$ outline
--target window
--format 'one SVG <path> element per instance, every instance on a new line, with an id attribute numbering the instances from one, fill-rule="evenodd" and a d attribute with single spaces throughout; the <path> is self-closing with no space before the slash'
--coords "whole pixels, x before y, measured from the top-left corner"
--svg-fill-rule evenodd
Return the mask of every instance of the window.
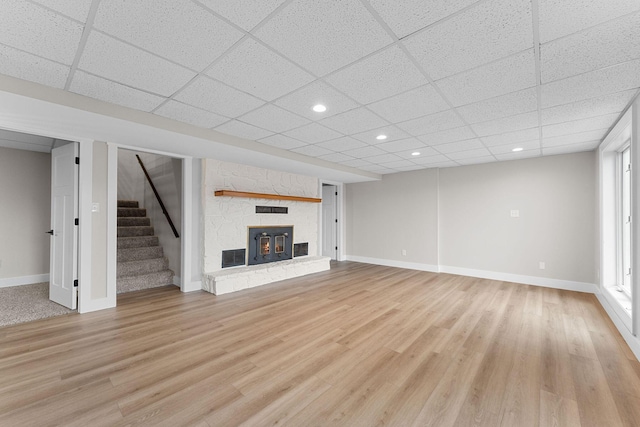
<path id="1" fill-rule="evenodd" d="M 618 262 L 618 284 L 623 292 L 631 297 L 631 213 L 631 151 L 629 140 L 618 156 L 619 160 L 618 167 L 620 183 L 619 190 L 617 195 L 619 200 L 618 204 L 619 208 L 618 223 L 619 223 L 618 232 L 619 251 Z"/>

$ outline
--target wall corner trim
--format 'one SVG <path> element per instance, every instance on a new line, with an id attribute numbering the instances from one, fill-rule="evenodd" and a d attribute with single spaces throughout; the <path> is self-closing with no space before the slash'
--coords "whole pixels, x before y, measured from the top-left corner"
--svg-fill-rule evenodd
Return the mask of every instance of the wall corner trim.
<path id="1" fill-rule="evenodd" d="M 633 335 L 629 329 L 625 325 L 607 299 L 600 291 L 594 293 L 599 302 L 606 312 L 609 317 L 613 322 L 619 332 L 634 354 L 636 358 L 640 362 L 640 338 Z"/>
<path id="2" fill-rule="evenodd" d="M 0 279 L 0 288 L 10 287 L 24 285 L 46 282 L 49 282 L 50 278 L 50 274 L 44 274 L 34 275 Z"/>

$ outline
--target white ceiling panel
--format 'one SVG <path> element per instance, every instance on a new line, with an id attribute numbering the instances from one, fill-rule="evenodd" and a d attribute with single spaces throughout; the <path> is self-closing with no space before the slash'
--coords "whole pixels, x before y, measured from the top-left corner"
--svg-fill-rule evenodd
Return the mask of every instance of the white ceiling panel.
<path id="1" fill-rule="evenodd" d="M 468 150 L 474 150 L 479 149 L 484 147 L 482 143 L 478 138 L 444 144 L 433 146 L 433 148 L 443 154 L 453 153 Z"/>
<path id="2" fill-rule="evenodd" d="M 427 80 L 399 47 L 394 45 L 361 61 L 349 66 L 326 78 L 327 82 L 362 104 L 366 104 L 380 100 L 426 84 Z M 400 80 L 398 76 L 404 76 Z"/>
<path id="3" fill-rule="evenodd" d="M 256 140 L 270 136 L 274 133 L 246 123 L 241 122 L 237 120 L 232 120 L 215 128 L 217 131 L 228 134 L 251 140 Z"/>
<path id="4" fill-rule="evenodd" d="M 441 154 L 433 148 L 428 146 L 424 146 L 419 148 L 393 153 L 400 157 L 404 159 L 415 160 L 416 158 L 436 155 Z M 421 153 L 417 155 L 414 155 L 415 152 Z"/>
<path id="5" fill-rule="evenodd" d="M 332 153 L 321 156 L 317 158 L 324 160 L 337 163 L 350 161 L 355 160 L 353 157 L 340 153 Z"/>
<path id="6" fill-rule="evenodd" d="M 1 5 L 2 11 L 0 15 L 0 43 L 55 61 L 68 65 L 72 64 L 79 44 L 83 29 L 82 25 L 37 5 L 21 0 L 3 0 Z"/>
<path id="7" fill-rule="evenodd" d="M 542 128 L 542 133 L 543 137 L 552 137 L 575 133 L 583 131 L 587 131 L 603 129 L 608 129 L 614 124 L 618 117 L 618 114 L 603 115 L 605 116 L 591 117 L 591 118 L 567 122 L 544 126 Z"/>
<path id="8" fill-rule="evenodd" d="M 539 12 L 540 42 L 545 43 L 554 39 L 574 33 L 609 20 L 616 18 L 640 9 L 640 3 L 635 0 L 608 0 L 604 1 L 594 0 L 538 0 Z"/>
<path id="9" fill-rule="evenodd" d="M 567 104 L 541 110 L 542 124 L 546 125 L 565 122 L 614 113 L 620 114 L 626 107 L 637 91 L 634 89 L 608 95 Z"/>
<path id="10" fill-rule="evenodd" d="M 270 104 L 267 104 L 240 117 L 239 120 L 276 133 L 280 133 L 310 123 L 307 119 L 300 117 L 280 108 Z"/>
<path id="11" fill-rule="evenodd" d="M 333 153 L 331 151 L 315 145 L 307 145 L 302 147 L 293 149 L 291 151 L 308 156 L 313 157 L 319 157 Z"/>
<path id="12" fill-rule="evenodd" d="M 435 165 L 446 164 L 451 163 L 451 159 L 449 157 L 440 154 L 436 155 L 423 157 L 421 156 L 415 158 L 412 161 L 417 164 L 428 165 Z"/>
<path id="13" fill-rule="evenodd" d="M 515 143 L 496 146 L 490 147 L 489 150 L 491 153 L 495 155 L 512 153 L 514 148 L 521 148 L 526 151 L 529 150 L 539 150 L 541 143 L 537 140 L 533 140 L 535 141 L 531 141 L 519 143 Z"/>
<path id="14" fill-rule="evenodd" d="M 70 67 L 43 58 L 0 44 L 0 73 L 22 79 L 61 89 L 65 86 Z"/>
<path id="15" fill-rule="evenodd" d="M 425 144 L 419 140 L 415 138 L 409 138 L 385 143 L 376 145 L 377 147 L 389 152 L 393 153 L 425 147 Z"/>
<path id="16" fill-rule="evenodd" d="M 317 80 L 312 83 L 299 89 L 294 92 L 279 99 L 273 103 L 287 110 L 306 117 L 311 120 L 318 120 L 332 116 L 358 107 L 357 103 L 320 80 Z M 312 107 L 318 104 L 323 104 L 327 109 L 325 112 L 319 113 L 312 110 Z"/>
<path id="17" fill-rule="evenodd" d="M 351 150 L 368 146 L 368 144 L 362 142 L 350 137 L 342 137 L 334 140 L 329 141 L 317 144 L 319 146 L 329 149 L 333 151 L 340 152 L 344 151 Z"/>
<path id="18" fill-rule="evenodd" d="M 275 147 L 284 149 L 289 150 L 302 147 L 308 144 L 280 134 L 276 134 L 259 140 L 259 142 L 270 145 Z"/>
<path id="19" fill-rule="evenodd" d="M 380 16 L 387 23 L 398 38 L 402 38 L 432 24 L 477 2 L 479 0 L 403 0 L 400 8 L 398 0 L 369 0 L 369 2 Z"/>
<path id="20" fill-rule="evenodd" d="M 398 171 L 403 172 L 413 171 L 423 169 L 425 169 L 426 168 L 422 165 L 418 165 L 414 163 L 412 165 L 403 167 L 398 167 L 394 168 Z"/>
<path id="21" fill-rule="evenodd" d="M 79 69 L 129 86 L 165 96 L 170 96 L 193 78 L 196 74 L 188 69 L 181 67 L 161 58 L 119 41 L 95 31 L 90 34 L 83 54 L 79 64 Z"/>
<path id="22" fill-rule="evenodd" d="M 364 166 L 360 168 L 360 169 L 368 171 L 382 175 L 387 174 L 396 173 L 397 171 L 393 169 L 382 167 L 384 166 L 376 165 L 372 165 L 370 166 Z"/>
<path id="23" fill-rule="evenodd" d="M 355 158 L 360 158 L 365 159 L 369 157 L 388 154 L 386 152 L 374 146 L 368 146 L 360 148 L 343 151 L 345 152 L 342 153 L 351 156 Z"/>
<path id="24" fill-rule="evenodd" d="M 339 132 L 348 135 L 357 133 L 372 129 L 380 128 L 388 125 L 388 123 L 367 109 L 365 108 L 358 108 L 321 120 L 320 123 Z"/>
<path id="25" fill-rule="evenodd" d="M 634 60 L 628 62 L 568 78 L 556 81 L 542 85 L 542 108 L 546 108 L 615 93 L 630 89 L 637 89 L 640 85 L 640 60 Z"/>
<path id="26" fill-rule="evenodd" d="M 33 1 L 54 10 L 67 16 L 85 23 L 93 0 L 31 0 Z"/>
<path id="27" fill-rule="evenodd" d="M 480 136 L 496 135 L 501 133 L 520 130 L 537 127 L 539 123 L 537 111 L 535 111 L 486 122 L 478 123 L 471 125 L 474 131 Z"/>
<path id="28" fill-rule="evenodd" d="M 532 111 L 537 110 L 537 93 L 536 88 L 530 88 L 475 103 L 462 106 L 457 108 L 458 111 L 468 123 L 476 123 L 493 120 L 509 116 Z"/>
<path id="29" fill-rule="evenodd" d="M 368 105 L 368 108 L 387 120 L 394 123 L 410 120 L 415 118 L 445 110 L 450 108 L 447 103 L 434 88 L 432 85 L 426 85 Z"/>
<path id="30" fill-rule="evenodd" d="M 357 60 L 364 56 L 392 43 L 392 39 L 362 4 L 359 0 L 328 1 L 308 0 L 294 0 L 254 34 L 295 62 L 318 76 L 322 76 Z"/>
<path id="31" fill-rule="evenodd" d="M 214 113 L 172 100 L 169 100 L 154 112 L 155 114 L 204 128 L 213 128 L 229 120 L 229 119 L 218 115 Z"/>
<path id="32" fill-rule="evenodd" d="M 565 135 L 560 136 L 543 138 L 542 143 L 542 147 L 548 147 L 572 144 L 583 143 L 597 141 L 601 141 L 606 133 L 607 129 L 600 130 L 596 130 Z"/>
<path id="33" fill-rule="evenodd" d="M 540 131 L 538 127 L 534 128 L 511 132 L 507 132 L 495 135 L 487 136 L 480 138 L 487 147 L 499 145 L 507 144 L 530 141 L 534 140 L 539 141 L 540 137 Z"/>
<path id="34" fill-rule="evenodd" d="M 400 170 L 407 170 L 404 168 L 411 168 L 411 170 L 413 170 L 418 169 L 416 164 L 408 160 L 397 160 L 399 161 L 388 162 L 384 162 L 380 163 L 380 166 L 393 169 Z"/>
<path id="35" fill-rule="evenodd" d="M 357 139 L 368 144 L 373 145 L 389 142 L 401 139 L 409 138 L 411 135 L 394 126 L 385 126 L 385 127 L 374 129 L 359 133 L 351 135 L 352 137 Z M 380 140 L 376 138 L 381 135 L 385 135 L 386 138 Z"/>
<path id="36" fill-rule="evenodd" d="M 367 157 L 366 160 L 371 163 L 380 165 L 380 164 L 400 161 L 404 161 L 402 158 L 394 154 L 388 153 L 389 154 L 385 154 L 369 157 Z"/>
<path id="37" fill-rule="evenodd" d="M 467 126 L 463 126 L 465 127 L 461 127 L 424 135 L 418 137 L 418 139 L 428 145 L 437 145 L 452 142 L 470 139 L 476 136 L 474 132 Z"/>
<path id="38" fill-rule="evenodd" d="M 635 59 L 640 58 L 640 12 L 625 17 L 549 43 L 541 46 L 541 61 L 542 83 L 553 81 L 602 68 Z"/>
<path id="39" fill-rule="evenodd" d="M 249 31 L 270 14 L 276 10 L 285 0 L 197 0 L 202 4 L 224 17 L 245 30 Z"/>
<path id="40" fill-rule="evenodd" d="M 600 142 L 598 141 L 593 141 L 591 142 L 582 143 L 576 144 L 564 145 L 560 146 L 548 147 L 543 148 L 542 151 L 544 155 L 553 155 L 573 153 L 585 151 L 591 151 L 595 149 L 599 146 Z"/>
<path id="41" fill-rule="evenodd" d="M 313 77 L 294 64 L 252 39 L 246 39 L 208 70 L 207 74 L 231 86 L 263 99 L 270 101 L 291 92 L 312 81 Z"/>
<path id="42" fill-rule="evenodd" d="M 457 75 L 437 81 L 437 85 L 455 106 L 460 106 L 495 97 L 535 86 L 536 82 L 535 63 L 533 50 L 529 50 Z"/>
<path id="43" fill-rule="evenodd" d="M 418 136 L 463 126 L 464 122 L 459 117 L 453 110 L 444 111 L 397 124 L 402 129 L 414 136 Z"/>
<path id="44" fill-rule="evenodd" d="M 201 71 L 242 37 L 243 33 L 223 21 L 193 2 L 178 2 L 171 0 L 110 0 L 100 2 L 94 22 L 94 27 L 122 40 L 126 41 L 165 58 L 172 60 L 197 71 Z"/>
<path id="45" fill-rule="evenodd" d="M 356 160 L 342 161 L 341 163 L 346 166 L 360 168 L 358 167 L 370 165 L 370 163 L 364 160 L 360 159 L 354 159 Z"/>
<path id="46" fill-rule="evenodd" d="M 317 123 L 311 123 L 301 127 L 285 132 L 285 135 L 302 141 L 311 144 L 328 141 L 341 137 L 343 135 L 335 131 Z"/>
<path id="47" fill-rule="evenodd" d="M 405 45 L 432 78 L 436 80 L 470 69 L 533 47 L 531 7 L 529 0 L 490 0 L 482 2 L 460 14 L 433 26 L 404 40 Z"/>
<path id="48" fill-rule="evenodd" d="M 184 103 L 222 115 L 229 117 L 236 117 L 265 104 L 265 102 L 257 98 L 202 75 L 200 75 L 189 84 L 175 96 L 175 99 Z"/>
<path id="49" fill-rule="evenodd" d="M 501 161 L 514 160 L 538 157 L 542 154 L 540 149 L 533 149 L 535 150 L 530 150 L 518 152 L 514 152 L 502 154 L 495 155 L 496 158 Z"/>
<path id="50" fill-rule="evenodd" d="M 497 159 L 493 156 L 481 156 L 483 157 L 478 157 L 463 159 L 457 159 L 456 162 L 461 165 L 472 165 L 488 163 L 497 161 L 495 160 Z"/>
<path id="51" fill-rule="evenodd" d="M 108 102 L 147 112 L 151 111 L 160 105 L 166 98 L 151 94 L 80 71 L 76 71 L 69 89 L 72 92 Z"/>

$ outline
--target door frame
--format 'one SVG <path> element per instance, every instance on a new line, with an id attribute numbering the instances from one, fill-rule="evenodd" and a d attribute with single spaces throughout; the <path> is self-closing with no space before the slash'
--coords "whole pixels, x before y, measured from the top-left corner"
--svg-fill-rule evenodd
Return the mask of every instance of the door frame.
<path id="1" fill-rule="evenodd" d="M 335 185 L 338 193 L 337 200 L 337 217 L 338 221 L 337 230 L 337 244 L 338 248 L 337 255 L 337 261 L 346 261 L 345 233 L 346 229 L 345 224 L 345 203 L 346 197 L 345 193 L 346 187 L 342 182 L 319 179 L 318 186 L 318 192 L 322 197 L 322 185 L 324 184 Z M 319 203 L 318 212 L 319 217 L 318 226 L 318 254 L 322 256 L 323 240 L 323 222 L 322 203 Z"/>

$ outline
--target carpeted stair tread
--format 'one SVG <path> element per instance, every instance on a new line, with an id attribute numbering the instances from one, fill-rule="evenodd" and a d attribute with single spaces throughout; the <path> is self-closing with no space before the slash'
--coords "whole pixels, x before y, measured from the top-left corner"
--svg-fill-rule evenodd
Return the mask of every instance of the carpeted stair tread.
<path id="1" fill-rule="evenodd" d="M 162 258 L 164 255 L 162 246 L 149 246 L 147 247 L 143 247 L 120 249 L 117 252 L 117 261 L 120 262 L 146 260 L 158 258 Z"/>
<path id="2" fill-rule="evenodd" d="M 133 226 L 131 227 L 117 227 L 117 234 L 118 238 L 123 237 L 148 236 L 154 236 L 154 228 L 151 226 Z"/>
<path id="3" fill-rule="evenodd" d="M 170 270 L 165 270 L 136 276 L 131 276 L 118 278 L 117 285 L 117 293 L 122 293 L 151 288 L 172 285 L 174 273 Z"/>
<path id="4" fill-rule="evenodd" d="M 130 248 L 137 248 L 155 246 L 159 246 L 159 240 L 157 236 L 150 235 L 148 236 L 120 237 L 118 237 L 117 242 L 117 246 L 118 250 Z"/>
<path id="5" fill-rule="evenodd" d="M 117 278 L 128 276 L 140 275 L 164 270 L 168 268 L 168 260 L 165 256 L 161 258 L 147 259 L 134 261 L 118 262 L 117 265 Z"/>
<path id="6" fill-rule="evenodd" d="M 127 208 L 129 207 L 124 208 L 118 207 L 117 212 L 117 216 L 120 217 L 146 217 L 147 213 L 145 208 Z"/>
<path id="7" fill-rule="evenodd" d="M 150 218 L 146 217 L 117 217 L 117 227 L 138 226 L 150 226 L 151 224 Z"/>
<path id="8" fill-rule="evenodd" d="M 118 200 L 117 203 L 117 207 L 130 208 L 138 208 L 139 206 L 139 202 L 134 200 Z"/>

